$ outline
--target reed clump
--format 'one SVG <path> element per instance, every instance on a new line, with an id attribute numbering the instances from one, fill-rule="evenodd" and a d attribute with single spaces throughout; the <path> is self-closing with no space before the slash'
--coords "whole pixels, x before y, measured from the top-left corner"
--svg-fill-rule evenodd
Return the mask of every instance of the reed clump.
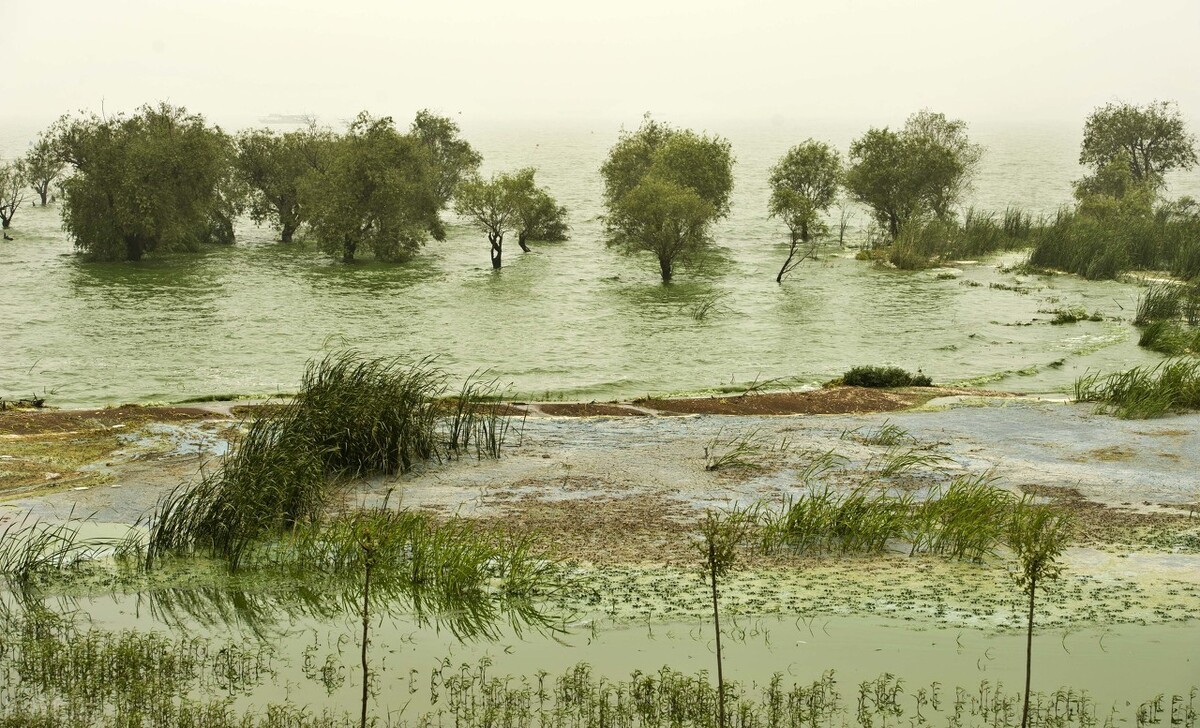
<path id="1" fill-rule="evenodd" d="M 1170 413 L 1200 409 L 1200 359 L 1168 359 L 1154 366 L 1136 367 L 1126 371 L 1103 375 L 1098 371 L 1076 379 L 1074 387 L 1074 399 L 1080 402 L 1095 402 L 1101 410 L 1125 419 L 1144 419 L 1160 417 Z"/>
<path id="2" fill-rule="evenodd" d="M 1030 246 L 1037 231 L 1030 214 L 1018 208 L 1008 207 L 1000 218 L 993 212 L 969 208 L 964 215 L 962 221 L 933 219 L 911 223 L 903 228 L 887 250 L 887 261 L 898 268 L 906 270 L 917 270 L 936 266 L 947 260 L 968 259 L 1003 251 L 1022 248 Z"/>
<path id="3" fill-rule="evenodd" d="M 1053 219 L 1035 232 L 1029 263 L 1034 266 L 1075 273 L 1089 279 L 1114 279 L 1131 270 L 1160 270 L 1187 281 L 1200 276 L 1200 211 L 1194 203 L 1184 200 L 1160 203 L 1154 208 L 1105 200 L 1106 204 L 1084 200 L 1077 209 L 1062 208 Z"/>
<path id="4" fill-rule="evenodd" d="M 935 488 L 920 500 L 910 493 L 891 495 L 869 485 L 861 485 L 848 493 L 839 493 L 828 487 L 786 500 L 781 509 L 762 509 L 759 543 L 762 553 L 846 554 L 883 552 L 892 544 L 906 543 L 910 554 L 927 553 L 968 560 L 980 560 L 993 554 L 997 546 L 1004 543 L 1005 530 L 1020 501 L 1010 492 L 991 484 L 991 479 L 986 476 L 959 477 L 946 486 Z"/>
<path id="5" fill-rule="evenodd" d="M 498 458 L 512 425 L 494 396 L 497 384 L 472 375 L 453 398 L 448 398 L 447 377 L 428 359 L 416 361 L 366 357 L 356 352 L 342 352 L 308 364 L 300 393 L 290 403 L 265 409 L 261 416 L 249 422 L 239 447 L 194 486 L 179 486 L 160 501 L 151 515 L 147 565 L 166 554 L 199 549 L 213 553 L 237 568 L 249 547 L 265 537 L 314 521 L 349 479 L 407 472 L 425 462 L 459 457 L 473 447 L 478 458 Z"/>

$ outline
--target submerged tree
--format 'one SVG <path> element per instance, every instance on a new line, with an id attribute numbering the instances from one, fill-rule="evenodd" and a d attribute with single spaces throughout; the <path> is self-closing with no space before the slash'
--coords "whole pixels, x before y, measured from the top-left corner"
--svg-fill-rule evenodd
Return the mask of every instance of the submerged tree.
<path id="1" fill-rule="evenodd" d="M 202 117 L 165 103 L 155 106 L 143 106 L 134 116 L 61 118 L 54 128 L 55 148 L 59 156 L 76 170 L 64 183 L 63 226 L 74 239 L 76 247 L 95 259 L 136 261 L 153 252 L 192 251 L 207 242 L 231 242 L 234 196 L 229 185 L 232 144 L 219 128 L 209 126 Z"/>
<path id="2" fill-rule="evenodd" d="M 942 114 L 924 111 L 913 115 L 899 133 L 888 129 L 871 129 L 851 144 L 849 155 L 850 163 L 845 176 L 845 186 L 851 197 L 869 208 L 878 223 L 894 241 L 903 226 L 911 220 L 930 215 L 946 220 L 967 188 L 982 156 L 982 149 L 967 139 L 965 122 L 949 120 Z"/>
<path id="3" fill-rule="evenodd" d="M 537 186 L 534 179 L 536 171 L 531 168 L 525 168 L 514 174 L 517 190 L 515 201 L 516 207 L 516 221 L 514 226 L 518 236 L 517 242 L 524 252 L 530 252 L 527 241 L 557 242 L 566 240 L 569 229 L 567 221 L 568 208 L 559 205 L 546 189 Z"/>
<path id="4" fill-rule="evenodd" d="M 1197 164 L 1196 138 L 1187 131 L 1182 114 L 1174 103 L 1160 101 L 1141 106 L 1124 103 L 1110 103 L 1093 111 L 1086 120 L 1080 156 L 1080 164 L 1091 167 L 1095 176 L 1115 161 L 1127 166 L 1134 181 L 1160 187 L 1167 172 L 1177 169 L 1189 169 Z"/>
<path id="5" fill-rule="evenodd" d="M 20 161 L 0 164 L 0 229 L 8 230 L 16 211 L 24 201 L 24 192 L 26 184 L 26 174 Z"/>
<path id="6" fill-rule="evenodd" d="M 727 215 L 733 183 L 731 146 L 727 140 L 676 129 L 647 117 L 637 132 L 623 132 L 600 170 L 605 182 L 605 202 L 609 212 L 606 220 L 611 243 L 629 253 L 650 252 L 657 258 L 663 282 L 669 282 L 673 278 L 675 264 L 693 259 L 709 245 L 711 224 Z"/>
<path id="7" fill-rule="evenodd" d="M 1025 498 L 1017 507 L 1010 522 L 1007 537 L 1008 544 L 1017 557 L 1019 569 L 1016 574 L 1018 586 L 1028 595 L 1027 634 L 1024 701 L 1021 727 L 1027 728 L 1030 697 L 1035 598 L 1039 583 L 1057 578 L 1062 570 L 1057 561 L 1066 545 L 1069 529 L 1069 521 L 1067 517 L 1046 505 L 1034 504 Z"/>
<path id="8" fill-rule="evenodd" d="M 66 165 L 54 149 L 53 140 L 43 133 L 35 144 L 27 153 L 24 159 L 24 167 L 26 182 L 38 195 L 43 207 L 47 204 L 51 185 L 59 179 Z"/>
<path id="9" fill-rule="evenodd" d="M 457 124 L 447 117 L 439 116 L 426 109 L 418 111 L 410 129 L 410 134 L 424 146 L 428 153 L 434 172 L 433 176 L 439 211 L 447 207 L 460 183 L 476 173 L 483 159 L 468 142 L 460 138 L 460 130 Z M 429 228 L 434 240 L 443 240 L 445 236 L 444 225 L 436 214 Z"/>
<path id="10" fill-rule="evenodd" d="M 502 265 L 503 241 L 506 234 L 511 231 L 516 219 L 515 180 L 510 174 L 498 174 L 487 180 L 477 177 L 466 180 L 460 184 L 455 196 L 455 210 L 459 215 L 469 218 L 474 226 L 486 234 L 490 245 L 490 261 L 493 269 L 500 269 Z"/>
<path id="11" fill-rule="evenodd" d="M 401 261 L 418 252 L 436 219 L 439 208 L 435 171 L 425 146 L 411 135 L 398 133 L 391 117 L 375 118 L 363 111 L 351 124 L 347 132 L 330 146 L 328 163 L 314 174 L 305 178 L 300 191 L 299 204 L 308 211 L 309 223 L 322 249 L 346 263 L 354 262 L 357 256 L 367 250 L 380 261 Z"/>
<path id="12" fill-rule="evenodd" d="M 770 183 L 772 190 L 769 205 L 770 214 L 784 222 L 790 233 L 790 244 L 787 258 L 776 276 L 779 284 L 786 275 L 806 259 L 815 255 L 815 246 L 809 246 L 810 241 L 827 233 L 827 228 L 820 215 L 827 210 L 836 198 L 841 176 L 841 157 L 830 145 L 810 139 L 789 150 L 770 171 Z"/>
<path id="13" fill-rule="evenodd" d="M 322 165 L 322 160 L 333 140 L 333 135 L 313 125 L 306 129 L 278 134 L 268 129 L 247 130 L 236 137 L 237 153 L 235 160 L 235 169 L 240 180 L 248 189 L 248 211 L 251 219 L 258 223 L 268 222 L 280 232 L 280 240 L 285 243 L 292 243 L 294 234 L 307 219 L 307 211 L 301 204 L 301 185 L 306 176 L 315 173 Z"/>
<path id="14" fill-rule="evenodd" d="M 467 179 L 460 184 L 455 196 L 455 211 L 460 215 L 470 219 L 473 225 L 487 235 L 490 245 L 492 269 L 501 269 L 504 237 L 507 233 L 516 231 L 521 249 L 528 252 L 527 240 L 565 240 L 567 228 L 565 220 L 566 211 L 543 189 L 536 186 L 534 169 L 525 168 L 511 174 L 503 172 L 485 180 L 477 176 Z"/>

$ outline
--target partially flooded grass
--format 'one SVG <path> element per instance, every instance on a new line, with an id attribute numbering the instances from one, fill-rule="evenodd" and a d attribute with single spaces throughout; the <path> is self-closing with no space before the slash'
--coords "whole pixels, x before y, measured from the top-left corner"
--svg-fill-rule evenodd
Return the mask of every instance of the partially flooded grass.
<path id="1" fill-rule="evenodd" d="M 1145 419 L 1164 416 L 1168 413 L 1200 409 L 1200 360 L 1170 359 L 1151 367 L 1136 367 L 1127 371 L 1104 375 L 1098 372 L 1088 374 L 1076 380 L 1074 388 L 1075 400 L 1081 402 L 1096 402 L 1100 409 L 1125 419 Z"/>
<path id="2" fill-rule="evenodd" d="M 235 452 L 223 458 L 218 469 L 204 475 L 197 485 L 181 485 L 161 500 L 150 517 L 147 565 L 169 554 L 198 550 L 215 554 L 236 570 L 251 547 L 269 537 L 316 521 L 349 479 L 408 472 L 426 462 L 459 457 L 472 446 L 478 458 L 499 458 L 511 426 L 503 406 L 492 398 L 497 383 L 470 377 L 453 400 L 445 399 L 448 378 L 427 359 L 411 362 L 394 359 L 367 358 L 355 352 L 343 352 L 308 364 L 301 392 L 289 403 L 268 409 L 250 423 Z"/>
<path id="3" fill-rule="evenodd" d="M 927 553 L 977 561 L 991 555 L 1002 542 L 1005 526 L 1014 512 L 1019 500 L 1008 491 L 994 486 L 987 475 L 978 477 L 960 477 L 945 487 L 936 487 L 922 500 L 917 500 L 910 492 L 895 496 L 869 485 L 861 485 L 848 493 L 837 493 L 829 487 L 788 499 L 779 510 L 763 509 L 759 549 L 768 554 L 786 551 L 804 554 L 839 553 L 881 553 L 895 542 L 907 542 L 909 554 Z"/>

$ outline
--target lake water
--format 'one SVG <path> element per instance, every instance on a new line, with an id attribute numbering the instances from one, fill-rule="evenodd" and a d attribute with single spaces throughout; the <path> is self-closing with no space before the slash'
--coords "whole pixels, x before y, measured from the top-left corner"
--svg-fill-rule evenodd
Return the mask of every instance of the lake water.
<path id="1" fill-rule="evenodd" d="M 957 279 L 938 279 L 935 271 L 905 272 L 876 268 L 835 245 L 777 286 L 773 278 L 786 253 L 782 226 L 766 218 L 767 168 L 790 146 L 812 135 L 844 147 L 870 124 L 794 126 L 766 121 L 711 129 L 730 138 L 738 161 L 732 213 L 715 231 L 727 260 L 700 270 L 682 270 L 670 287 L 661 285 L 654 260 L 622 256 L 604 245 L 599 167 L 617 136 L 617 126 L 464 126 L 464 134 L 485 157 L 485 171 L 537 166 L 540 180 L 571 211 L 572 239 L 522 253 L 511 239 L 502 271 L 490 270 L 486 238 L 463 224 L 452 224 L 447 241 L 430 243 L 419 257 L 406 265 L 342 265 L 303 245 L 279 245 L 272 230 L 242 223 L 237 246 L 134 264 L 88 264 L 72 254 L 72 243 L 61 230 L 58 207 L 21 209 L 10 232 L 15 239 L 0 246 L 0 397 L 43 396 L 58 406 L 174 401 L 205 395 L 255 395 L 295 391 L 306 361 L 332 348 L 353 347 L 374 355 L 436 356 L 456 378 L 487 368 L 518 397 L 592 400 L 718 390 L 777 378 L 791 386 L 819 384 L 858 364 L 891 364 L 928 373 L 937 383 L 970 382 L 1023 391 L 1066 391 L 1079 373 L 1155 362 L 1158 356 L 1138 350 L 1131 319 L 1138 286 L 1004 273 L 998 264 L 1022 260 L 1021 254 L 960 267 Z M 1070 180 L 1077 177 L 1078 127 L 1013 126 L 971 129 L 973 137 L 989 149 L 971 199 L 978 208 L 1001 211 L 1011 204 L 1046 213 L 1070 199 Z M 1102 313 L 1106 321 L 1052 327 L 1053 309 L 1076 304 Z M 0 153 L 12 157 L 37 133 L 33 127 L 0 132 Z M 1200 194 L 1200 173 L 1172 177 L 1171 194 Z M 855 210 L 848 241 L 861 239 L 867 215 Z M 712 300 L 716 304 L 701 318 L 695 311 Z"/>

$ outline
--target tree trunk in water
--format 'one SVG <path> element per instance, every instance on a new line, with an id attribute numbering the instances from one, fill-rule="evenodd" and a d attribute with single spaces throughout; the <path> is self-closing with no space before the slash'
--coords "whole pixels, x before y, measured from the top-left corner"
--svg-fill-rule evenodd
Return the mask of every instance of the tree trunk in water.
<path id="1" fill-rule="evenodd" d="M 294 223 L 283 223 L 281 230 L 281 242 L 286 243 L 292 243 L 294 234 L 297 227 Z"/>
<path id="2" fill-rule="evenodd" d="M 0 216 L 0 229 L 6 230 L 10 228 L 10 217 L 6 217 Z"/>
<path id="3" fill-rule="evenodd" d="M 659 258 L 661 276 L 664 283 L 670 282 L 672 278 L 672 260 L 665 258 Z"/>
<path id="4" fill-rule="evenodd" d="M 717 576 L 714 545 L 709 543 L 709 558 L 715 631 L 715 640 L 717 664 L 718 696 L 718 728 L 725 728 L 725 701 L 722 658 L 721 635 L 719 616 Z"/>
<path id="5" fill-rule="evenodd" d="M 366 728 L 369 691 L 368 650 L 369 634 L 369 597 L 371 566 L 370 558 L 367 558 L 364 570 L 364 581 L 362 615 L 362 635 L 361 658 L 362 676 L 363 680 L 361 700 L 361 717 L 360 728 Z"/>
<path id="6" fill-rule="evenodd" d="M 518 244 L 523 252 L 531 252 L 531 250 L 526 243 L 527 237 L 527 233 L 523 232 L 518 233 Z"/>
<path id="7" fill-rule="evenodd" d="M 348 238 L 344 240 L 343 249 L 343 263 L 353 263 L 356 250 L 356 244 Z"/>
<path id="8" fill-rule="evenodd" d="M 140 239 L 135 237 L 128 237 L 125 239 L 126 247 L 126 260 L 136 262 L 141 260 L 144 254 L 144 247 Z"/>
<path id="9" fill-rule="evenodd" d="M 789 254 L 783 265 L 779 271 L 776 280 L 778 284 L 781 284 L 785 273 L 787 272 L 794 256 L 795 246 L 789 251 Z"/>
<path id="10" fill-rule="evenodd" d="M 1032 640 L 1034 620 L 1034 606 L 1036 579 L 1035 576 L 1030 579 L 1029 590 L 1030 596 L 1027 629 L 1027 643 L 1024 700 L 1021 728 L 1027 728 L 1030 699 L 1031 673 L 1031 662 Z"/>
<path id="11" fill-rule="evenodd" d="M 48 189 L 48 185 L 37 190 L 40 197 L 42 206 L 44 207 L 47 205 Z"/>
<path id="12" fill-rule="evenodd" d="M 489 235 L 489 240 L 491 247 L 490 253 L 492 266 L 494 270 L 500 269 L 502 264 L 502 247 L 503 237 L 499 236 Z"/>

